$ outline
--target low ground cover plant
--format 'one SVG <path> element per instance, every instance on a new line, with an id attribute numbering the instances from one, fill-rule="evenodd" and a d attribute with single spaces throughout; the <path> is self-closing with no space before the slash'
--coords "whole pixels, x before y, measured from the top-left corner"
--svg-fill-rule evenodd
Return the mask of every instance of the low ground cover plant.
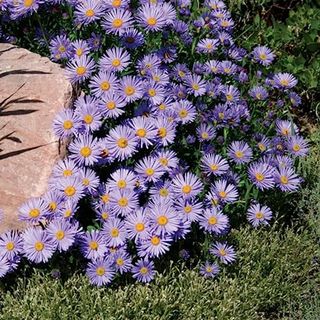
<path id="1" fill-rule="evenodd" d="M 227 241 L 230 229 L 248 221 L 254 228 L 269 225 L 274 213 L 299 189 L 302 179 L 296 172 L 295 167 L 308 151 L 308 143 L 300 134 L 297 126 L 292 120 L 290 109 L 301 105 L 301 97 L 294 91 L 298 81 L 293 74 L 283 71 L 273 72 L 272 64 L 276 58 L 274 52 L 266 46 L 258 44 L 248 51 L 240 47 L 232 35 L 235 24 L 223 1 L 209 0 L 200 6 L 197 2 L 179 1 L 175 2 L 153 1 L 130 2 L 125 0 L 47 1 L 24 0 L 13 3 L 6 1 L 1 2 L 2 20 L 6 22 L 2 37 L 12 41 L 25 27 L 29 33 L 15 40 L 33 47 L 65 66 L 66 75 L 74 85 L 81 88 L 82 94 L 76 100 L 72 108 L 61 111 L 54 120 L 53 130 L 60 139 L 70 140 L 68 157 L 55 164 L 46 195 L 28 200 L 19 210 L 20 219 L 29 223 L 29 227 L 21 233 L 10 231 L 0 236 L 0 276 L 4 276 L 17 268 L 22 258 L 36 264 L 45 263 L 70 250 L 76 257 L 86 262 L 86 272 L 91 282 L 99 286 L 108 284 L 126 274 L 141 282 L 150 282 L 168 255 L 180 257 L 195 264 L 201 261 L 200 272 L 206 278 L 214 278 L 222 268 L 237 260 L 236 247 Z M 45 12 L 52 14 L 53 20 L 43 18 Z M 30 35 L 36 36 L 37 42 L 30 41 Z"/>

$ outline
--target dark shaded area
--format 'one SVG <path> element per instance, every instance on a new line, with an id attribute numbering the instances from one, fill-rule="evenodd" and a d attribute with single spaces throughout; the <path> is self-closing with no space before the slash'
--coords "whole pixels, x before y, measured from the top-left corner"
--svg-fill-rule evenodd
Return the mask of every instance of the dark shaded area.
<path id="1" fill-rule="evenodd" d="M 38 146 L 22 149 L 15 151 L 9 152 L 2 155 L 0 155 L 0 160 L 1 160 L 11 157 L 19 155 L 23 153 L 37 149 L 46 145 L 38 145 Z"/>
<path id="2" fill-rule="evenodd" d="M 35 71 L 22 69 L 18 69 L 18 70 L 7 71 L 2 73 L 0 73 L 0 78 L 2 78 L 9 75 L 15 75 L 32 74 L 52 74 L 49 72 L 39 71 Z"/>
<path id="3" fill-rule="evenodd" d="M 4 50 L 0 50 L 0 56 L 6 52 L 10 51 L 16 48 L 17 47 L 11 47 L 9 48 Z"/>

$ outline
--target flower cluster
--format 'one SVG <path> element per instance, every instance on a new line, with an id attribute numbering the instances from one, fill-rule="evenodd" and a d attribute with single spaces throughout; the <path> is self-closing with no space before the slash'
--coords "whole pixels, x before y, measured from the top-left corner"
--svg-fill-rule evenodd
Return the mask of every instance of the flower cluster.
<path id="1" fill-rule="evenodd" d="M 57 114 L 52 128 L 59 139 L 71 139 L 68 156 L 55 165 L 49 183 L 48 192 L 41 197 L 28 200 L 19 210 L 20 219 L 31 224 L 22 234 L 11 231 L 0 236 L 0 277 L 15 269 L 22 255 L 34 263 L 47 262 L 55 252 L 62 252 L 76 246 L 88 261 L 87 274 L 93 284 L 102 285 L 110 283 L 117 273 L 131 272 L 137 281 L 150 282 L 155 276 L 155 263 L 168 252 L 174 243 L 192 237 L 194 233 L 203 235 L 211 244 L 202 255 L 208 259 L 199 270 L 206 277 L 213 277 L 219 272 L 221 265 L 232 263 L 236 258 L 235 248 L 227 242 L 227 235 L 231 227 L 230 215 L 245 217 L 255 227 L 268 224 L 273 214 L 267 204 L 268 194 L 296 192 L 302 180 L 295 172 L 294 165 L 297 158 L 307 154 L 308 144 L 299 134 L 298 127 L 286 118 L 290 106 L 297 106 L 302 100 L 292 89 L 298 84 L 296 78 L 288 73 L 272 73 L 270 67 L 276 55 L 266 46 L 258 46 L 250 53 L 238 46 L 232 36 L 235 24 L 223 1 L 206 0 L 195 21 L 191 19 L 189 0 L 165 1 L 141 0 L 137 7 L 126 0 L 49 1 L 56 5 L 62 2 L 73 12 L 73 23 L 89 37 L 72 40 L 62 33 L 50 39 L 51 58 L 66 65 L 66 77 L 84 90 L 71 109 L 66 109 Z M 5 0 L 1 2 L 2 10 L 9 10 L 12 19 L 20 19 L 38 10 L 41 1 L 36 0 L 11 2 Z M 95 229 L 80 224 L 78 215 L 87 215 L 81 206 L 84 200 L 89 202 L 95 216 Z M 189 252 L 185 250 L 180 256 L 188 258 Z"/>

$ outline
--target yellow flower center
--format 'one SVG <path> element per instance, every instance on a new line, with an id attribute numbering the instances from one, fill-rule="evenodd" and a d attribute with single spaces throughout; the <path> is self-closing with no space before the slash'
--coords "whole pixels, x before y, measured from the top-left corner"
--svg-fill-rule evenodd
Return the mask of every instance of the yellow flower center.
<path id="1" fill-rule="evenodd" d="M 106 104 L 107 109 L 111 110 L 115 109 L 116 105 L 114 101 L 111 101 L 107 103 Z"/>
<path id="2" fill-rule="evenodd" d="M 244 157 L 244 153 L 241 151 L 236 151 L 235 154 L 237 158 L 243 158 Z"/>
<path id="3" fill-rule="evenodd" d="M 166 128 L 162 127 L 163 128 L 159 128 L 158 131 L 158 135 L 162 138 L 166 137 L 167 133 L 167 132 Z"/>
<path id="4" fill-rule="evenodd" d="M 180 118 L 184 118 L 188 116 L 188 111 L 185 109 L 181 109 L 183 110 L 180 110 L 179 114 Z"/>
<path id="5" fill-rule="evenodd" d="M 87 146 L 83 147 L 80 149 L 80 153 L 84 158 L 85 156 L 85 158 L 90 156 L 92 152 L 91 148 Z"/>
<path id="6" fill-rule="evenodd" d="M 97 250 L 99 246 L 99 244 L 95 241 L 91 241 L 89 244 L 90 249 L 93 250 Z"/>
<path id="7" fill-rule="evenodd" d="M 90 18 L 94 16 L 95 14 L 94 10 L 92 9 L 88 9 L 85 13 L 86 16 Z"/>
<path id="8" fill-rule="evenodd" d="M 66 50 L 66 49 L 62 44 L 58 49 L 58 50 L 60 53 L 64 53 Z"/>
<path id="9" fill-rule="evenodd" d="M 209 134 L 207 132 L 203 132 L 201 135 L 202 139 L 208 139 L 209 138 Z"/>
<path id="10" fill-rule="evenodd" d="M 217 171 L 219 168 L 217 164 L 212 164 L 210 167 L 211 171 Z"/>
<path id="11" fill-rule="evenodd" d="M 166 105 L 162 103 L 159 105 L 159 109 L 162 111 L 166 109 Z"/>
<path id="12" fill-rule="evenodd" d="M 218 115 L 221 120 L 223 120 L 225 116 L 223 112 L 220 112 Z"/>
<path id="13" fill-rule="evenodd" d="M 286 79 L 282 79 L 280 82 L 281 85 L 284 86 L 288 86 L 289 85 L 289 81 Z"/>
<path id="14" fill-rule="evenodd" d="M 178 74 L 181 78 L 185 77 L 185 73 L 184 72 L 180 70 L 179 72 L 178 70 Z"/>
<path id="15" fill-rule="evenodd" d="M 159 191 L 160 196 L 165 197 L 167 197 L 169 193 L 169 191 L 165 188 L 161 188 Z"/>
<path id="16" fill-rule="evenodd" d="M 258 146 L 261 151 L 265 151 L 266 150 L 266 146 L 264 144 L 260 143 L 258 143 Z"/>
<path id="17" fill-rule="evenodd" d="M 101 199 L 103 203 L 105 203 L 109 202 L 110 198 L 110 195 L 109 194 L 105 194 L 101 196 Z"/>
<path id="18" fill-rule="evenodd" d="M 219 195 L 221 198 L 226 198 L 227 194 L 225 191 L 221 191 L 220 190 Z"/>
<path id="19" fill-rule="evenodd" d="M 289 130 L 285 128 L 281 130 L 282 134 L 284 135 L 288 135 L 289 134 Z"/>
<path id="20" fill-rule="evenodd" d="M 106 212 L 103 212 L 101 215 L 101 216 L 103 220 L 107 220 L 109 216 L 110 215 Z"/>
<path id="21" fill-rule="evenodd" d="M 193 89 L 197 91 L 197 89 L 198 91 L 200 87 L 199 86 L 197 83 L 193 83 L 192 86 Z"/>
<path id="22" fill-rule="evenodd" d="M 112 228 L 110 233 L 111 235 L 111 237 L 118 237 L 119 235 L 119 229 L 117 228 Z"/>
<path id="23" fill-rule="evenodd" d="M 65 236 L 65 235 L 64 231 L 60 230 L 58 231 L 57 231 L 55 235 L 58 240 L 62 240 Z"/>
<path id="24" fill-rule="evenodd" d="M 77 75 L 81 76 L 85 74 L 86 71 L 86 67 L 82 66 L 80 66 L 76 68 L 76 71 Z"/>
<path id="25" fill-rule="evenodd" d="M 68 130 L 72 128 L 73 126 L 73 122 L 71 120 L 67 120 L 65 121 L 64 121 L 63 125 L 64 129 Z"/>
<path id="26" fill-rule="evenodd" d="M 150 97 L 154 97 L 156 94 L 156 93 L 155 89 L 149 89 L 148 94 L 149 92 Z"/>
<path id="27" fill-rule="evenodd" d="M 147 133 L 145 129 L 141 128 L 136 131 L 136 135 L 142 138 L 146 136 L 146 132 Z"/>
<path id="28" fill-rule="evenodd" d="M 125 138 L 121 138 L 119 139 L 118 139 L 117 143 L 118 147 L 122 148 L 126 148 L 128 145 L 128 140 Z"/>
<path id="29" fill-rule="evenodd" d="M 82 179 L 82 183 L 84 186 L 88 186 L 90 184 L 90 180 L 88 178 L 84 178 Z"/>
<path id="30" fill-rule="evenodd" d="M 167 166 L 168 164 L 168 159 L 163 157 L 159 159 L 160 164 L 163 166 Z"/>
<path id="31" fill-rule="evenodd" d="M 67 186 L 64 191 L 65 194 L 70 197 L 74 195 L 76 192 L 76 191 L 75 187 L 71 186 Z"/>
<path id="32" fill-rule="evenodd" d="M 184 211 L 187 215 L 188 214 L 192 211 L 192 207 L 189 205 L 188 205 L 184 207 Z"/>
<path id="33" fill-rule="evenodd" d="M 35 250 L 38 251 L 42 251 L 44 248 L 44 244 L 42 242 L 38 241 L 37 241 L 34 246 Z"/>
<path id="34" fill-rule="evenodd" d="M 123 266 L 124 264 L 124 260 L 122 258 L 118 258 L 116 261 L 117 265 L 119 266 Z"/>
<path id="35" fill-rule="evenodd" d="M 150 241 L 151 241 L 152 244 L 156 246 L 160 244 L 160 238 L 156 236 L 153 236 Z"/>
<path id="36" fill-rule="evenodd" d="M 217 224 L 217 218 L 215 217 L 211 217 L 208 219 L 208 223 L 211 225 L 213 225 Z"/>
<path id="37" fill-rule="evenodd" d="M 265 53 L 261 53 L 259 56 L 260 59 L 264 61 L 265 60 L 267 59 L 267 55 Z"/>
<path id="38" fill-rule="evenodd" d="M 158 224 L 162 226 L 166 225 L 168 222 L 168 218 L 166 216 L 162 215 L 163 216 L 159 216 L 157 220 Z"/>
<path id="39" fill-rule="evenodd" d="M 31 7 L 34 2 L 34 0 L 24 0 L 24 6 L 27 8 Z"/>
<path id="40" fill-rule="evenodd" d="M 83 55 L 83 49 L 82 48 L 78 48 L 76 51 L 76 55 L 79 57 Z"/>
<path id="41" fill-rule="evenodd" d="M 6 244 L 6 248 L 9 252 L 10 251 L 14 250 L 15 246 L 13 242 L 9 242 Z"/>
<path id="42" fill-rule="evenodd" d="M 120 28 L 123 24 L 123 20 L 119 18 L 117 18 L 113 20 L 112 25 L 114 28 Z"/>
<path id="43" fill-rule="evenodd" d="M 225 256 L 227 254 L 225 250 L 222 248 L 219 250 L 219 252 L 221 256 Z"/>
<path id="44" fill-rule="evenodd" d="M 119 179 L 121 180 L 118 180 L 117 184 L 118 188 L 122 189 L 126 187 L 127 185 L 126 181 L 123 179 Z"/>
<path id="45" fill-rule="evenodd" d="M 226 97 L 227 101 L 232 101 L 233 99 L 233 95 L 231 94 L 227 94 Z"/>
<path id="46" fill-rule="evenodd" d="M 113 67 L 118 67 L 122 64 L 121 63 L 120 59 L 116 58 L 117 59 L 113 59 L 112 64 Z"/>
<path id="47" fill-rule="evenodd" d="M 223 20 L 221 23 L 221 26 L 224 27 L 228 27 L 229 26 L 229 22 L 227 20 Z"/>
<path id="48" fill-rule="evenodd" d="M 255 216 L 256 216 L 257 219 L 262 219 L 264 216 L 265 215 L 261 212 L 257 212 Z"/>
<path id="49" fill-rule="evenodd" d="M 67 218 L 68 218 L 72 215 L 72 211 L 69 209 L 67 209 L 64 213 L 64 217 Z"/>
<path id="50" fill-rule="evenodd" d="M 122 207 L 126 207 L 128 204 L 128 199 L 125 197 L 121 197 L 118 201 L 118 205 Z"/>
<path id="51" fill-rule="evenodd" d="M 49 203 L 49 208 L 51 211 L 55 211 L 57 207 L 57 203 L 52 201 L 52 202 Z"/>
<path id="52" fill-rule="evenodd" d="M 110 89 L 110 83 L 107 81 L 103 81 L 100 85 L 100 89 L 104 91 L 106 91 Z"/>
<path id="53" fill-rule="evenodd" d="M 125 89 L 125 94 L 128 96 L 130 96 L 134 94 L 135 92 L 135 88 L 132 86 L 127 86 Z"/>
<path id="54" fill-rule="evenodd" d="M 96 274 L 99 276 L 103 276 L 104 275 L 106 271 L 105 272 L 105 268 L 101 267 L 98 267 L 96 270 Z"/>
<path id="55" fill-rule="evenodd" d="M 155 172 L 153 168 L 147 168 L 145 171 L 146 175 L 148 176 L 152 176 L 154 173 Z"/>
<path id="56" fill-rule="evenodd" d="M 145 227 L 143 223 L 137 223 L 135 226 L 136 231 L 141 232 L 145 229 Z"/>
<path id="57" fill-rule="evenodd" d="M 256 173 L 255 176 L 258 181 L 263 181 L 265 178 L 263 174 L 261 173 Z"/>
<path id="58" fill-rule="evenodd" d="M 281 176 L 280 179 L 281 183 L 284 184 L 288 184 L 288 178 L 285 176 Z"/>
<path id="59" fill-rule="evenodd" d="M 93 121 L 93 116 L 89 114 L 85 115 L 83 119 L 86 124 L 91 124 Z"/>
<path id="60" fill-rule="evenodd" d="M 35 208 L 31 210 L 30 209 L 29 216 L 32 218 L 37 218 L 40 214 L 40 210 Z"/>
<path id="61" fill-rule="evenodd" d="M 301 150 L 301 146 L 297 144 L 294 144 L 292 148 L 293 150 L 293 151 L 297 152 Z"/>
<path id="62" fill-rule="evenodd" d="M 211 267 L 207 266 L 209 267 L 206 267 L 206 272 L 211 273 L 213 271 Z"/>
<path id="63" fill-rule="evenodd" d="M 112 2 L 112 6 L 116 8 L 120 7 L 122 2 L 120 1 L 122 0 L 113 0 Z"/>
<path id="64" fill-rule="evenodd" d="M 149 26 L 153 26 L 156 25 L 157 21 L 157 19 L 155 17 L 151 17 L 147 19 L 147 23 Z"/>
<path id="65" fill-rule="evenodd" d="M 69 169 L 65 169 L 63 172 L 63 176 L 67 177 L 68 176 L 72 176 L 73 172 L 73 171 Z"/>
<path id="66" fill-rule="evenodd" d="M 182 191 L 184 194 L 188 194 L 192 191 L 192 187 L 190 185 L 186 185 L 182 187 Z"/>
<path id="67" fill-rule="evenodd" d="M 143 275 L 148 273 L 148 269 L 146 267 L 142 267 L 140 270 L 140 273 L 143 274 Z"/>

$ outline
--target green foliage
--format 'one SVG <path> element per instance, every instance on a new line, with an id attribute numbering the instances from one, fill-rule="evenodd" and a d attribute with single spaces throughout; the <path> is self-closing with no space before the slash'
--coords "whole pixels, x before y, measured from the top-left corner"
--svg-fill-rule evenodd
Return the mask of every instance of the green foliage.
<path id="1" fill-rule="evenodd" d="M 296 310 L 300 308 L 300 297 L 308 297 L 319 280 L 318 265 L 314 263 L 315 251 L 315 244 L 311 234 L 306 230 L 296 233 L 290 230 L 262 229 L 256 231 L 249 227 L 241 230 L 232 232 L 232 236 L 239 246 L 239 257 L 237 265 L 222 273 L 218 280 L 209 281 L 200 276 L 197 270 L 189 270 L 185 267 L 171 267 L 167 273 L 158 275 L 154 283 L 148 285 L 130 284 L 121 287 L 105 288 L 92 287 L 84 275 L 75 274 L 65 282 L 52 279 L 50 275 L 44 272 L 36 271 L 32 277 L 26 279 L 20 278 L 12 292 L 2 292 L 0 319 L 30 319 L 34 320 L 59 319 L 106 319 L 110 320 L 133 319 L 228 319 L 276 319 L 285 314 L 289 315 L 289 308 Z"/>

